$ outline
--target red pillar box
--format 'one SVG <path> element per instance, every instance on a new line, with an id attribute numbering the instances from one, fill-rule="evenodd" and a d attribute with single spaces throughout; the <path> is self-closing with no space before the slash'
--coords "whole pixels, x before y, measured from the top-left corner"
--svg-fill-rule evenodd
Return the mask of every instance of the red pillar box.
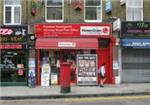
<path id="1" fill-rule="evenodd" d="M 65 63 L 61 63 L 60 72 L 60 83 L 61 89 L 61 93 L 66 93 L 70 92 L 70 63 L 64 62 Z"/>

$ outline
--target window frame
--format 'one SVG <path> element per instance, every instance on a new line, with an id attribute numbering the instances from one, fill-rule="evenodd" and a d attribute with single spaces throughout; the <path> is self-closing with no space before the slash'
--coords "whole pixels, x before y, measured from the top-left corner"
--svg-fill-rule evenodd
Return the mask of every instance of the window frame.
<path id="1" fill-rule="evenodd" d="M 22 9 L 21 2 L 20 0 L 20 4 L 5 4 L 5 0 L 3 2 L 3 24 L 6 25 L 21 25 L 22 14 L 21 16 L 22 13 Z M 14 20 L 15 22 L 15 17 L 14 19 L 15 15 L 14 17 L 15 12 L 14 14 L 15 7 L 19 7 L 20 9 L 20 18 L 19 23 L 15 23 Z M 6 9 L 7 7 L 11 7 L 11 22 L 10 23 L 6 23 Z"/>
<path id="2" fill-rule="evenodd" d="M 63 22 L 64 20 L 64 2 L 66 1 L 62 0 L 62 5 L 60 6 L 47 6 L 47 0 L 45 0 L 45 21 L 48 22 Z M 47 7 L 62 7 L 62 19 L 60 20 L 55 20 L 47 19 Z"/>
<path id="3" fill-rule="evenodd" d="M 102 0 L 100 0 L 101 4 L 100 6 L 86 6 L 86 0 L 84 0 L 84 21 L 87 22 L 102 22 L 103 19 L 102 14 L 102 4 Z M 87 7 L 100 7 L 101 9 L 100 11 L 101 13 L 100 15 L 101 19 L 94 20 L 90 20 L 86 19 L 86 9 L 85 8 Z"/>
<path id="4" fill-rule="evenodd" d="M 133 6 L 133 5 L 128 5 L 129 3 L 128 3 L 128 0 L 126 0 L 126 21 L 143 21 L 143 0 L 141 0 L 141 6 L 135 6 L 135 5 Z M 135 9 L 139 9 L 140 11 L 139 12 L 140 13 L 140 16 L 141 16 L 140 19 L 139 18 L 138 19 L 135 19 L 136 18 L 132 19 L 128 17 L 131 17 L 130 14 L 132 14 L 134 10 L 135 11 Z M 135 13 L 132 16 L 135 17 Z M 127 12 L 130 11 L 130 13 Z M 132 13 L 131 12 L 132 12 Z"/>

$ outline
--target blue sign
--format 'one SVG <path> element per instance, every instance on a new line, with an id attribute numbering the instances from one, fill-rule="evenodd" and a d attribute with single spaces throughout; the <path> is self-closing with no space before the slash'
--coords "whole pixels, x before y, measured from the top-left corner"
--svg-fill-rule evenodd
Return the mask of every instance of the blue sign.
<path id="1" fill-rule="evenodd" d="M 106 0 L 105 6 L 105 10 L 107 14 L 108 13 L 112 11 L 112 7 L 111 0 Z"/>
<path id="2" fill-rule="evenodd" d="M 150 39 L 122 39 L 121 44 L 123 47 L 127 47 L 140 48 L 150 48 Z"/>

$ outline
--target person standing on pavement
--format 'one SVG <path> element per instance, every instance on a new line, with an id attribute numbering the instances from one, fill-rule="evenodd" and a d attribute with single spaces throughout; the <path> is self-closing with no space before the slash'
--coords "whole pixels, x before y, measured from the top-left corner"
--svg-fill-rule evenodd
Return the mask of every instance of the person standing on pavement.
<path id="1" fill-rule="evenodd" d="M 105 68 L 105 64 L 103 63 L 98 70 L 98 74 L 100 78 L 100 87 L 104 87 L 104 85 L 103 85 L 106 80 L 105 72 L 106 74 Z"/>

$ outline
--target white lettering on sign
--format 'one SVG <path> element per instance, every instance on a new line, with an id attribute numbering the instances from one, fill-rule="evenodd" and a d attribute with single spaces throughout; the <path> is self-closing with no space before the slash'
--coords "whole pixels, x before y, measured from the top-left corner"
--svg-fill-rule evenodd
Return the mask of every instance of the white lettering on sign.
<path id="1" fill-rule="evenodd" d="M 4 29 L 0 29 L 0 35 L 11 35 L 13 33 L 12 29 L 6 29 L 8 28 Z"/>
<path id="2" fill-rule="evenodd" d="M 134 42 L 130 45 L 133 46 L 150 46 L 150 43 L 148 42 Z"/>
<path id="3" fill-rule="evenodd" d="M 24 29 L 20 29 L 16 30 L 5 28 L 4 29 L 0 29 L 0 35 L 12 35 L 14 32 L 14 35 L 18 36 L 19 35 L 26 36 L 26 31 L 28 30 Z"/>
<path id="4" fill-rule="evenodd" d="M 25 36 L 26 34 L 26 29 L 22 29 L 19 31 L 17 31 L 16 30 L 15 35 L 21 35 Z"/>
<path id="5" fill-rule="evenodd" d="M 110 35 L 110 27 L 106 26 L 81 26 L 80 29 L 80 34 L 83 35 Z"/>
<path id="6" fill-rule="evenodd" d="M 76 42 L 58 42 L 58 47 L 76 47 Z"/>
<path id="7" fill-rule="evenodd" d="M 96 77 L 78 77 L 78 81 L 96 81 Z"/>

